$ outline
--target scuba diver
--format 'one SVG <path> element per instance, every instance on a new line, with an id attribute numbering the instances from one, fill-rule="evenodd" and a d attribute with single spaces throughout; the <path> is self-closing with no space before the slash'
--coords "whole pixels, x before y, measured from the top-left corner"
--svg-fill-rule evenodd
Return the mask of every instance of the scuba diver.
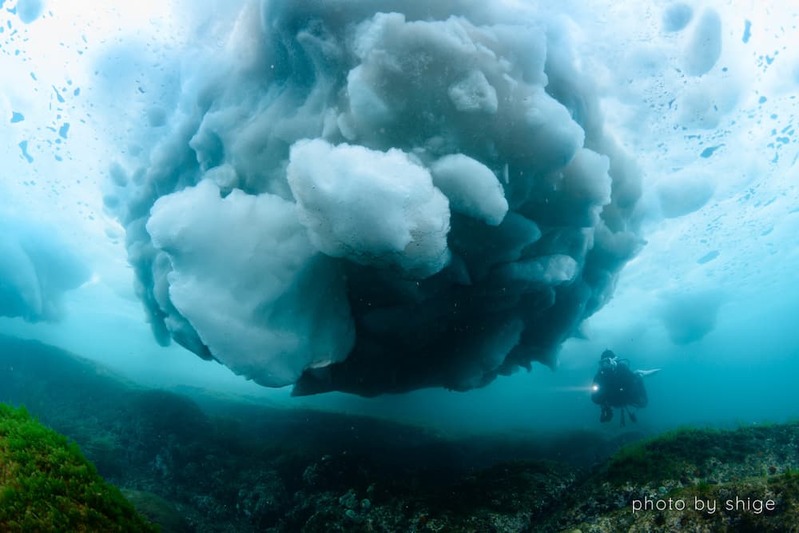
<path id="1" fill-rule="evenodd" d="M 648 399 L 647 394 L 643 381 L 643 377 L 656 372 L 660 369 L 631 371 L 628 360 L 619 358 L 610 350 L 605 350 L 600 357 L 599 369 L 594 378 L 591 397 L 592 401 L 601 407 L 600 422 L 609 422 L 613 417 L 613 408 L 619 408 L 621 413 L 621 425 L 625 426 L 625 414 L 627 414 L 632 422 L 637 422 L 637 417 L 630 407 L 641 408 L 647 407 Z"/>

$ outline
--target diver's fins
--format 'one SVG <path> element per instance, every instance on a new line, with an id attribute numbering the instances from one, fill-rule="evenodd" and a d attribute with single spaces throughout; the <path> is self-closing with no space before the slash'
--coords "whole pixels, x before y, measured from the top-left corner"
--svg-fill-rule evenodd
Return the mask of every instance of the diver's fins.
<path id="1" fill-rule="evenodd" d="M 637 370 L 633 372 L 641 377 L 645 377 L 656 373 L 660 371 L 662 369 L 656 368 L 658 369 L 642 370 Z"/>

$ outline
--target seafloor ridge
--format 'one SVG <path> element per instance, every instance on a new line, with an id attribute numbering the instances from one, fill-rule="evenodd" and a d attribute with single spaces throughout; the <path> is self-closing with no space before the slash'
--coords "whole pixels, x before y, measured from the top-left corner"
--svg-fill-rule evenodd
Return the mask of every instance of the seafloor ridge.
<path id="1" fill-rule="evenodd" d="M 180 393 L 143 389 L 115 377 L 102 367 L 41 343 L 0 337 L 0 401 L 24 406 L 41 421 L 75 441 L 105 479 L 119 488 L 138 510 L 167 532 L 330 531 L 533 531 L 537 532 L 674 531 L 799 531 L 799 424 L 742 427 L 736 430 L 685 429 L 654 437 L 631 432 L 615 435 L 581 431 L 545 436 L 496 435 L 477 438 L 449 437 L 424 429 L 370 418 L 305 410 L 279 409 L 233 401 L 189 390 Z"/>

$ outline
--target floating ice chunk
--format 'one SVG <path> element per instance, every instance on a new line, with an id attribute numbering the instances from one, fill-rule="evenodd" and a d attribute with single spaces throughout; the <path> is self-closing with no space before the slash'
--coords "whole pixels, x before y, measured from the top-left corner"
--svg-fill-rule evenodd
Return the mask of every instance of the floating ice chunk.
<path id="1" fill-rule="evenodd" d="M 693 17 L 693 9 L 689 6 L 681 2 L 678 2 L 667 7 L 663 14 L 662 22 L 664 31 L 669 32 L 675 32 L 680 31 L 686 27 Z"/>
<path id="2" fill-rule="evenodd" d="M 488 224 L 496 226 L 502 222 L 508 210 L 508 204 L 501 185 L 492 171 L 481 163 L 467 156 L 460 154 L 454 154 L 442 158 L 435 162 L 431 167 L 434 184 L 449 199 L 452 210 L 484 221 Z"/>
<path id="3" fill-rule="evenodd" d="M 722 48 L 722 25 L 720 15 L 713 9 L 706 9 L 697 23 L 685 52 L 684 61 L 685 72 L 694 76 L 700 76 L 710 71 L 719 59 Z"/>
<path id="4" fill-rule="evenodd" d="M 463 359 L 457 371 L 451 387 L 456 390 L 466 390 L 486 385 L 486 376 L 497 372 L 508 355 L 519 343 L 524 329 L 524 324 L 521 320 L 515 319 L 504 322 L 487 322 L 482 325 L 480 334 L 465 332 L 460 341 Z"/>
<path id="5" fill-rule="evenodd" d="M 715 190 L 715 183 L 709 175 L 700 173 L 676 172 L 657 184 L 657 193 L 663 215 L 668 218 L 680 217 L 698 210 L 704 206 L 711 198 Z"/>
<path id="6" fill-rule="evenodd" d="M 502 270 L 507 279 L 525 284 L 534 284 L 557 285 L 566 283 L 574 279 L 578 271 L 578 264 L 570 255 L 556 254 L 507 264 Z"/>
<path id="7" fill-rule="evenodd" d="M 297 219 L 296 208 L 292 203 L 270 194 L 250 195 L 236 189 L 223 199 L 217 185 L 208 179 L 196 186 L 161 198 L 153 206 L 146 226 L 156 248 L 168 257 L 171 269 L 167 276 L 169 300 L 195 330 L 214 357 L 236 372 L 267 386 L 281 386 L 293 383 L 305 369 L 344 360 L 353 342 L 353 331 L 342 279 L 333 262 L 316 253 Z"/>
<path id="8" fill-rule="evenodd" d="M 724 302 L 725 296 L 719 290 L 706 290 L 698 292 L 669 294 L 664 296 L 659 313 L 665 327 L 672 342 L 677 345 L 686 345 L 701 340 L 715 328 L 721 306 Z"/>
<path id="9" fill-rule="evenodd" d="M 542 87 L 535 86 L 514 95 L 515 101 L 512 107 L 516 109 L 517 119 L 508 122 L 503 131 L 499 132 L 498 141 L 502 150 L 507 153 L 512 153 L 541 172 L 546 172 L 568 164 L 583 144 L 585 137 L 583 129 L 573 120 L 569 111 L 565 106 L 547 94 Z"/>
<path id="10" fill-rule="evenodd" d="M 347 92 L 349 96 L 350 112 L 353 120 L 364 128 L 378 128 L 388 123 L 392 117 L 392 111 L 385 103 L 372 89 L 368 81 L 364 79 L 364 70 L 359 66 L 350 71 L 348 77 Z"/>
<path id="11" fill-rule="evenodd" d="M 61 299 L 64 292 L 78 287 L 89 279 L 90 272 L 84 264 L 50 228 L 40 226 L 30 221 L 7 217 L 0 214 L 0 316 L 20 317 L 33 322 L 58 320 L 62 314 Z"/>
<path id="12" fill-rule="evenodd" d="M 0 243 L 0 303 L 0 316 L 20 316 L 31 319 L 41 316 L 43 312 L 42 288 L 36 275 L 35 265 L 19 243 L 5 238 Z"/>
<path id="13" fill-rule="evenodd" d="M 610 162 L 608 157 L 586 149 L 579 149 L 569 164 L 564 170 L 561 188 L 568 197 L 570 210 L 576 213 L 573 221 L 574 225 L 594 226 L 597 222 L 601 208 L 611 202 L 611 189 L 612 181 L 609 174 Z M 577 214 L 582 214 L 583 221 L 578 220 Z"/>
<path id="14" fill-rule="evenodd" d="M 162 98 L 174 110 L 160 128 L 161 117 L 145 117 L 133 133 L 147 139 L 129 178 L 111 174 L 118 200 L 114 209 L 126 226 L 128 251 L 154 331 L 163 342 L 170 337 L 201 356 L 218 359 L 266 384 L 287 382 L 304 366 L 293 392 L 307 394 L 336 390 L 368 395 L 438 386 L 460 389 L 480 386 L 535 361 L 553 366 L 560 343 L 578 331 L 579 324 L 610 299 L 620 269 L 640 249 L 638 203 L 641 193 L 639 172 L 607 135 L 591 65 L 575 53 L 572 28 L 535 9 L 528 16 L 508 17 L 479 1 L 320 1 L 251 2 L 227 47 L 193 47 L 174 97 Z M 647 75 L 658 76 L 669 57 L 663 52 L 641 56 Z M 302 343 L 310 330 L 300 317 L 315 317 L 332 335 Z M 232 203 L 246 211 L 251 202 L 273 209 L 279 223 L 257 209 L 233 218 L 223 206 Z M 347 300 L 326 308 L 315 297 L 329 285 L 325 298 L 337 303 L 343 290 Z M 152 236 L 144 227 L 159 196 L 170 209 L 153 209 Z M 274 272 L 287 272 L 286 281 L 274 286 L 258 276 L 274 277 Z M 216 189 L 207 199 L 195 190 L 202 179 Z M 171 198 L 192 190 L 181 208 Z M 332 341 L 335 336 L 352 343 L 350 352 Z M 308 358 L 315 346 L 331 346 Z M 345 328 L 357 323 L 357 338 Z M 245 253 L 250 243 L 260 252 Z"/>
<path id="15" fill-rule="evenodd" d="M 234 167 L 229 164 L 224 164 L 212 168 L 207 171 L 204 176 L 205 179 L 213 181 L 222 191 L 228 191 L 239 185 L 239 178 Z"/>
<path id="16" fill-rule="evenodd" d="M 466 77 L 450 86 L 448 93 L 452 102 L 459 111 L 468 112 L 476 112 L 480 111 L 493 114 L 497 112 L 498 104 L 496 91 L 490 84 L 483 73 L 478 70 L 473 70 Z"/>
<path id="17" fill-rule="evenodd" d="M 509 211 L 499 226 L 489 226 L 470 218 L 464 218 L 454 223 L 449 239 L 451 246 L 462 258 L 466 264 L 471 278 L 475 281 L 484 280 L 495 266 L 519 260 L 522 256 L 525 249 L 529 247 L 540 239 L 542 234 L 539 228 L 534 222 L 515 212 Z"/>
<path id="18" fill-rule="evenodd" d="M 44 0 L 18 0 L 16 7 L 17 14 L 22 22 L 26 24 L 30 24 L 40 17 L 44 9 Z"/>
<path id="19" fill-rule="evenodd" d="M 446 239 L 449 228 L 449 207 L 446 197 L 434 187 L 429 171 L 411 160 L 408 155 L 397 149 L 381 152 L 359 146 L 345 145 L 333 146 L 324 140 L 298 141 L 292 148 L 287 173 L 288 182 L 299 206 L 300 220 L 306 227 L 314 245 L 327 255 L 345 258 L 364 265 L 398 268 L 412 277 L 425 278 L 441 270 L 450 259 Z"/>

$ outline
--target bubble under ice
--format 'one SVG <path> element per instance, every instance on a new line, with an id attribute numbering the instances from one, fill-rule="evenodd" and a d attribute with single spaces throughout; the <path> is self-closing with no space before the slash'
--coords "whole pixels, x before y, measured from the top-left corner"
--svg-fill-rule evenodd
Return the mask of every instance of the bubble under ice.
<path id="1" fill-rule="evenodd" d="M 126 226 L 128 255 L 155 335 L 163 344 L 172 339 L 203 357 L 212 358 L 265 386 L 293 385 L 299 395 L 336 390 L 369 396 L 433 386 L 467 391 L 535 362 L 553 366 L 562 341 L 578 333 L 581 322 L 610 300 L 617 275 L 642 245 L 635 214 L 641 181 L 634 165 L 603 131 L 603 121 L 591 81 L 584 76 L 557 19 L 527 12 L 503 15 L 469 2 L 313 1 L 269 1 L 244 8 L 224 46 L 204 48 L 195 63 L 184 65 L 178 108 L 164 120 L 160 140 L 141 156 L 138 168 L 114 171 L 106 203 Z"/>

